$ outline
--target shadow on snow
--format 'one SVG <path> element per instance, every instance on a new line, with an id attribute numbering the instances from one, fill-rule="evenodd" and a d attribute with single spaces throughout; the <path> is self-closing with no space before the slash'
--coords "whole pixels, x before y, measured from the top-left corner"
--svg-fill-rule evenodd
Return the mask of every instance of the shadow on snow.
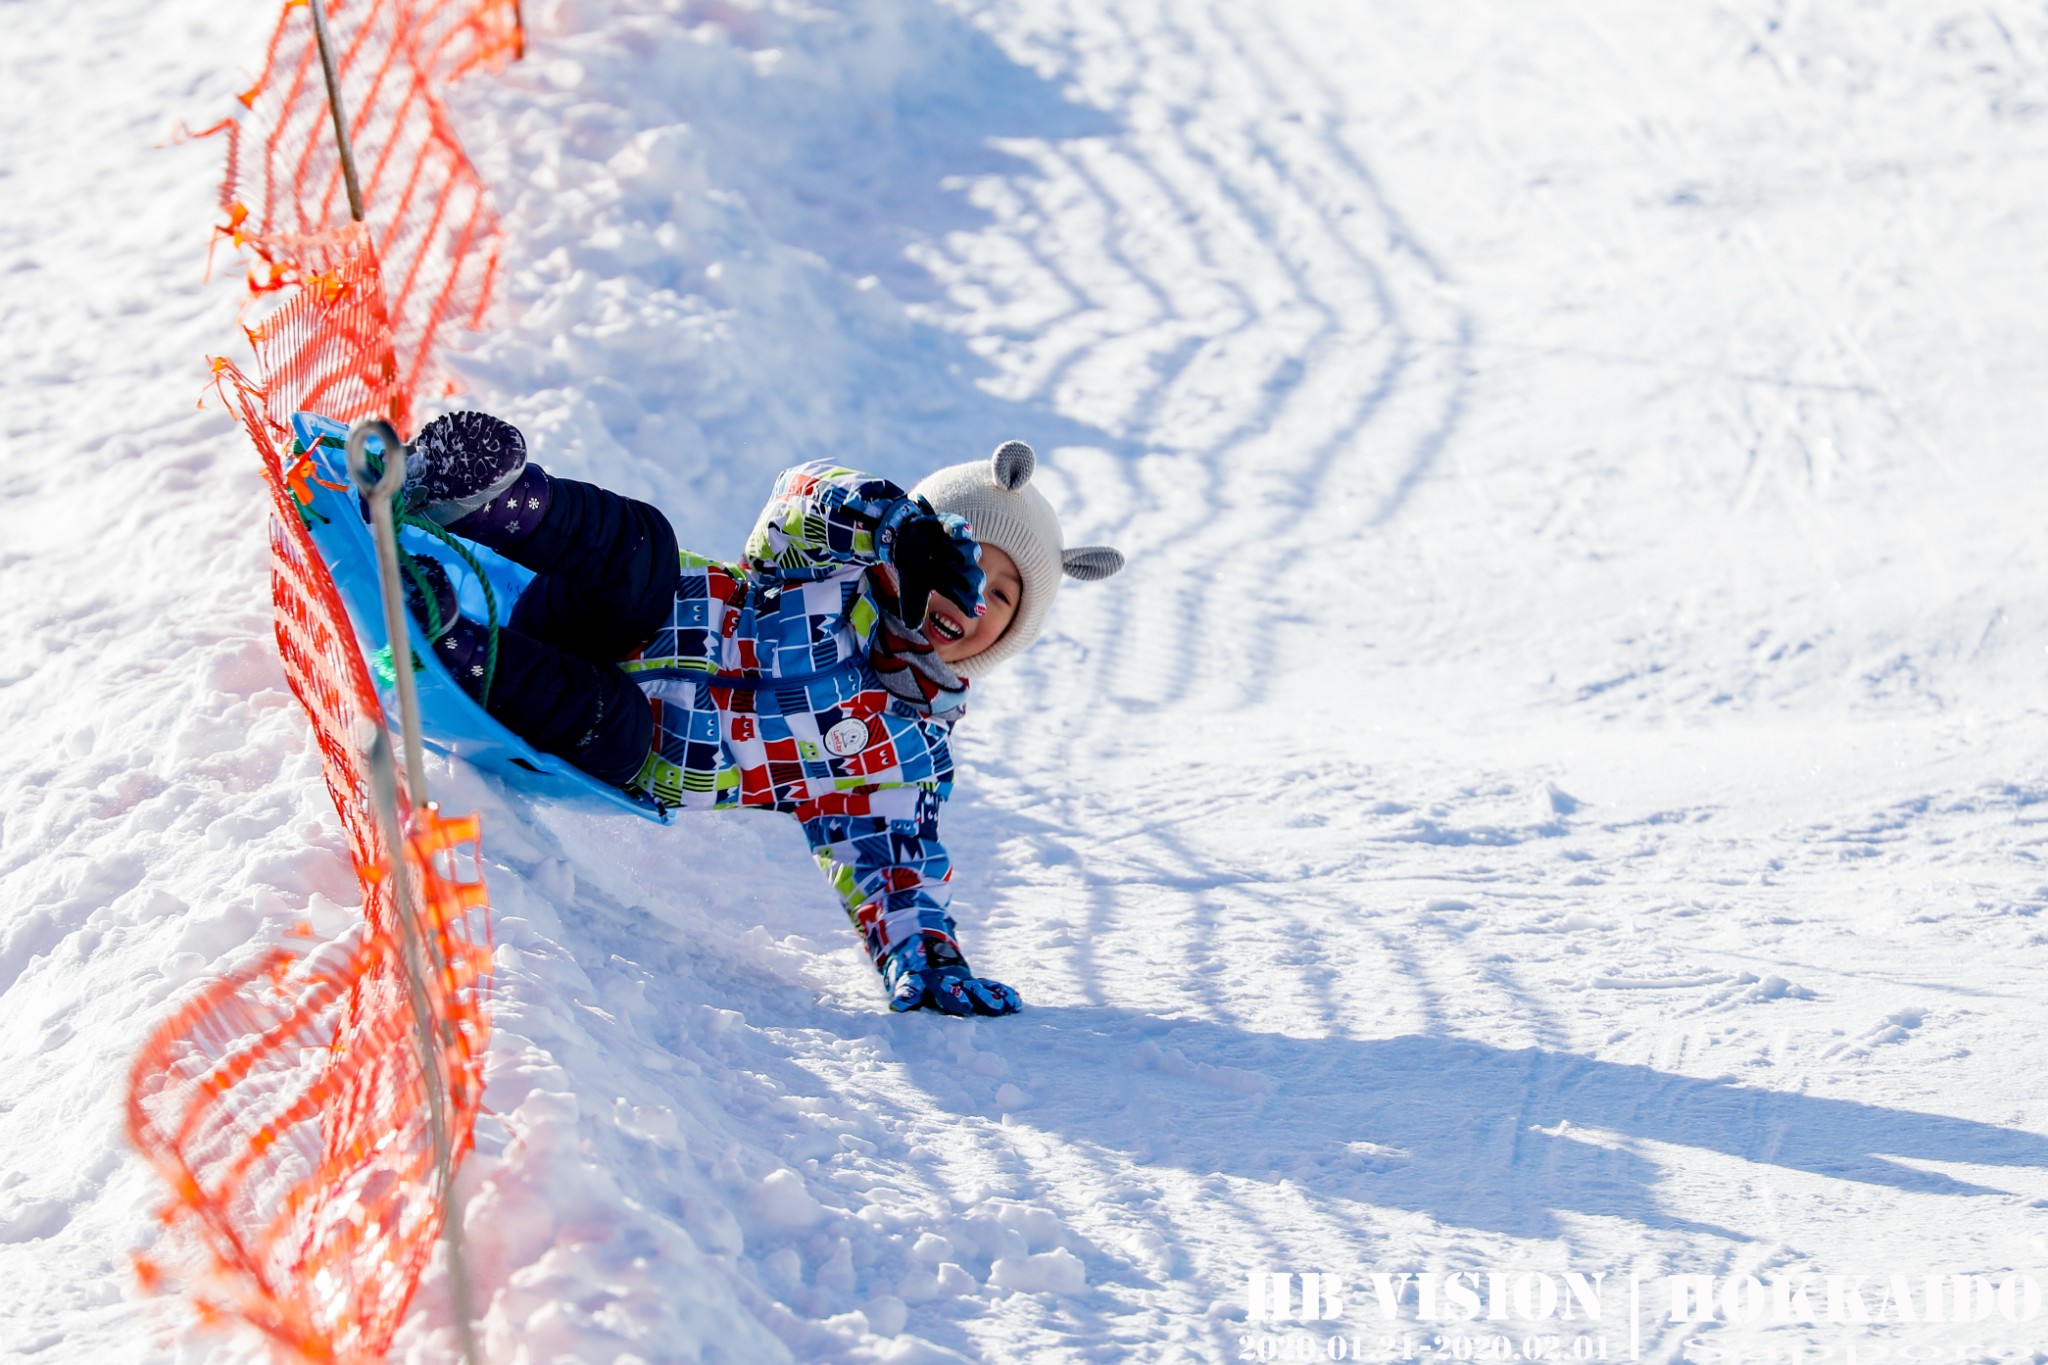
<path id="1" fill-rule="evenodd" d="M 2048 1138 L 1959 1118 L 1744 1086 L 1538 1049 L 1509 1050 L 1461 1039 L 1415 1035 L 1376 1040 L 1312 1039 L 1249 1032 L 1227 1024 L 1170 1020 L 1109 1007 L 1043 1008 L 978 1034 L 977 1045 L 1008 1060 L 1032 1091 L 1033 1103 L 1011 1119 L 1074 1143 L 1118 1151 L 1137 1163 L 1257 1180 L 1302 1181 L 1315 1195 L 1422 1212 L 1442 1222 L 1524 1237 L 1557 1237 L 1559 1212 L 1626 1219 L 1640 1225 L 1748 1240 L 1750 1234 L 1689 1221 L 1658 1200 L 1659 1163 L 1627 1143 L 1658 1142 L 1915 1194 L 1998 1195 L 2006 1192 L 1907 1164 L 1917 1161 L 2048 1169 Z M 912 1073 L 941 1105 L 986 1114 L 950 1069 L 919 1061 Z"/>

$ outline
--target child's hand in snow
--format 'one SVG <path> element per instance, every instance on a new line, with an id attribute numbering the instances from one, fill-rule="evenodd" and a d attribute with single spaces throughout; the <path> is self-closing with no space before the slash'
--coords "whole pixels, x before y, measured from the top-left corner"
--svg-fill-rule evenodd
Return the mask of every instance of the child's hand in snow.
<path id="1" fill-rule="evenodd" d="M 899 947 L 882 965 L 884 984 L 890 992 L 890 1008 L 898 1013 L 926 1007 L 951 1015 L 1006 1015 L 1018 1012 L 1023 1005 L 1017 992 L 1003 983 L 975 976 L 954 945 L 945 938 L 928 935 Z"/>
<path id="2" fill-rule="evenodd" d="M 906 499 L 879 527 L 882 558 L 897 571 L 902 618 L 913 629 L 922 628 L 933 591 L 976 618 L 984 614 L 984 575 L 979 566 L 980 549 L 967 522 L 955 514 L 939 515 L 921 501 Z"/>

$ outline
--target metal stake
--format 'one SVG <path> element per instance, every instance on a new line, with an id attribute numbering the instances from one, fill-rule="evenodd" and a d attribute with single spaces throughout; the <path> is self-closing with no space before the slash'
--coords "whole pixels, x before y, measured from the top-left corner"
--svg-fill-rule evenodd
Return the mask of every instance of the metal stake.
<path id="1" fill-rule="evenodd" d="M 423 756 L 417 687 L 413 673 L 411 643 L 399 566 L 397 536 L 392 500 L 404 483 L 407 449 L 390 423 L 375 417 L 358 422 L 350 432 L 346 446 L 347 462 L 355 487 L 369 505 L 375 535 L 386 632 L 398 696 L 401 727 L 406 754 L 408 797 L 414 807 L 424 809 L 429 803 Z M 374 434 L 382 443 L 382 476 L 373 473 L 368 460 L 367 439 Z"/>
<path id="2" fill-rule="evenodd" d="M 452 1316 L 455 1320 L 462 1359 L 469 1365 L 477 1360 L 472 1318 L 472 1304 L 462 1247 L 460 1221 L 453 1206 L 454 1159 L 447 1124 L 449 1101 L 442 1063 L 447 1047 L 430 1004 L 427 987 L 430 972 L 442 966 L 422 932 L 423 916 L 404 854 L 403 831 L 397 801 L 397 781 L 387 733 L 382 725 L 371 721 L 365 752 L 392 880 L 393 914 L 401 934 L 401 961 L 423 1083 L 427 1093 L 428 1123 L 438 1197 L 445 1214 L 442 1234 L 446 1253 Z"/>
<path id="3" fill-rule="evenodd" d="M 344 109 L 337 64 L 333 53 L 322 0 L 309 0 L 317 46 L 321 58 L 334 130 L 352 219 L 357 222 L 364 221 L 365 213 Z"/>
<path id="4" fill-rule="evenodd" d="M 477 1360 L 471 1300 L 457 1212 L 453 1207 L 454 1159 L 447 1123 L 449 1102 L 442 1064 L 447 1052 L 427 994 L 428 972 L 445 968 L 422 933 L 424 915 L 407 866 L 395 768 L 385 727 L 374 723 L 365 749 L 392 882 L 393 914 L 401 934 L 401 959 L 428 1109 L 428 1123 L 438 1197 L 445 1214 L 443 1229 L 451 1304 L 462 1360 Z M 430 809 L 409 631 L 399 571 L 397 533 L 391 500 L 403 484 L 407 451 L 389 422 L 371 418 L 352 429 L 346 447 L 351 478 L 370 507 L 378 558 L 380 585 L 406 752 L 409 804 L 416 812 Z M 351 219 L 361 224 L 365 212 L 323 0 L 309 0 Z M 383 469 L 373 478 L 367 456 L 367 438 L 374 433 L 382 443 Z"/>
<path id="5" fill-rule="evenodd" d="M 426 991 L 429 978 L 446 967 L 422 931 L 424 916 L 405 857 L 405 832 L 399 809 L 397 775 L 385 726 L 372 722 L 365 747 L 392 882 L 393 912 L 401 936 L 401 956 L 427 1102 L 438 1195 L 447 1211 L 443 1231 L 449 1271 L 451 1301 L 464 1361 L 476 1360 L 469 1290 L 457 1219 L 452 1208 L 454 1159 L 446 1122 L 449 1103 L 442 1065 L 448 1040 L 442 1037 Z M 409 805 L 415 811 L 430 810 L 410 638 L 400 576 L 393 498 L 403 484 L 407 451 L 389 422 L 373 418 L 356 423 L 345 446 L 352 481 L 369 506 L 377 551 L 381 594 L 406 751 Z M 382 470 L 372 472 L 367 444 L 373 434 L 381 444 Z"/>

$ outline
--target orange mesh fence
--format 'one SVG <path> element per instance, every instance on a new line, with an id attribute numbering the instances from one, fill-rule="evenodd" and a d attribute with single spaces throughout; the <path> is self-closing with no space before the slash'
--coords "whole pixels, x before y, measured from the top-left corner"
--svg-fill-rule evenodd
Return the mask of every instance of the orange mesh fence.
<path id="1" fill-rule="evenodd" d="M 252 331 L 260 370 L 271 378 L 261 389 L 227 361 L 217 361 L 217 387 L 255 445 L 271 497 L 272 591 L 276 639 L 287 679 L 307 711 L 323 756 L 323 771 L 358 868 L 379 868 L 385 857 L 360 746 L 365 725 L 382 724 L 382 710 L 339 594 L 311 539 L 300 508 L 312 500 L 307 481 L 317 477 L 311 458 L 295 447 L 288 423 L 292 411 L 313 409 L 345 423 L 386 411 L 396 384 L 377 262 L 359 225 L 334 232 L 332 268 L 303 282 L 260 329 Z"/>
<path id="2" fill-rule="evenodd" d="M 496 269 L 498 229 L 478 175 L 452 131 L 440 88 L 460 74 L 517 52 L 521 38 L 510 0 L 328 0 L 327 11 L 371 243 L 384 271 L 398 386 L 390 419 L 406 433 L 413 401 L 451 388 L 436 358 L 436 346 L 450 323 L 474 325 L 486 304 Z M 263 75 L 240 97 L 251 113 L 242 124 L 228 123 L 229 167 L 222 193 L 226 235 L 260 259 L 249 282 L 259 294 L 297 284 L 331 266 L 332 228 L 348 219 L 347 196 L 308 5 L 288 2 L 273 35 Z"/>
<path id="3" fill-rule="evenodd" d="M 215 384 L 255 445 L 271 496 L 275 630 L 288 681 L 309 715 L 364 895 L 365 926 L 353 942 L 297 955 L 280 949 L 207 988 L 153 1033 L 136 1061 L 129 1085 L 130 1137 L 173 1185 L 160 1255 L 139 1265 L 146 1284 L 184 1286 L 203 1317 L 244 1319 L 307 1360 L 346 1362 L 381 1360 L 449 1215 L 435 1137 L 458 1156 L 471 1140 L 488 1032 L 488 929 L 475 822 L 398 804 L 413 905 L 399 905 L 362 742 L 385 721 L 354 631 L 300 513 L 316 471 L 290 438 L 289 415 L 307 409 L 344 421 L 383 415 L 406 433 L 417 401 L 447 388 L 437 348 L 449 323 L 474 324 L 488 299 L 499 236 L 477 175 L 452 135 L 437 87 L 473 68 L 519 50 L 515 0 L 326 0 L 368 215 L 349 223 L 310 13 L 303 0 L 287 0 L 242 123 L 230 123 L 225 233 L 258 258 L 249 283 L 268 311 L 248 332 L 256 354 L 255 377 L 216 360 Z M 422 945 L 410 975 L 404 943 Z"/>
<path id="4" fill-rule="evenodd" d="M 181 1285 L 205 1319 L 240 1318 L 309 1361 L 358 1362 L 382 1359 L 433 1247 L 447 1210 L 436 1177 L 427 1084 L 409 1015 L 399 939 L 389 931 L 390 880 L 366 868 L 375 911 L 353 943 L 333 944 L 300 956 L 275 948 L 241 971 L 212 983 L 157 1031 L 134 1064 L 127 1103 L 130 1135 L 172 1185 L 171 1235 L 199 1246 L 168 1245 L 180 1262 L 198 1261 L 198 1273 L 170 1271 L 161 1257 L 139 1263 L 146 1285 Z M 439 1021 L 452 1132 L 469 1133 L 477 1109 L 488 1024 L 483 1005 L 489 950 L 481 940 L 483 885 L 475 872 L 477 821 L 417 817 L 406 851 L 415 886 L 426 886 L 420 917 L 435 949 L 423 977 L 430 1010 Z"/>

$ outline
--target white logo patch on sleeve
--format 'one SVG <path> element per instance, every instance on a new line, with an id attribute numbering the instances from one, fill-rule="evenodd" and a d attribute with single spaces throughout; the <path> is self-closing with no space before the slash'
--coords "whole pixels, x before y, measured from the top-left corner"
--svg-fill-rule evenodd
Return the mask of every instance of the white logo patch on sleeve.
<path id="1" fill-rule="evenodd" d="M 862 719 L 849 717 L 835 724 L 823 736 L 824 746 L 834 755 L 844 757 L 858 753 L 867 746 L 869 739 L 869 727 Z"/>

